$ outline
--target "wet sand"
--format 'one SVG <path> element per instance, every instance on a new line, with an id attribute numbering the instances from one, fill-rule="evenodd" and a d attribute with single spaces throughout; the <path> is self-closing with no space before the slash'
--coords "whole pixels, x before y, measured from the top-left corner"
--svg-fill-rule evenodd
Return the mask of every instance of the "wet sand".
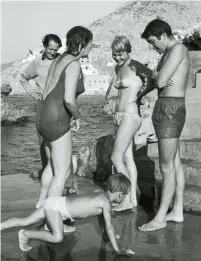
<path id="1" fill-rule="evenodd" d="M 76 232 L 70 235 L 65 235 L 64 242 L 56 245 L 32 240 L 29 244 L 34 248 L 28 252 L 22 252 L 19 248 L 17 234 L 19 228 L 8 229 L 2 232 L 1 237 L 1 261 L 30 261 L 34 260 L 53 261 L 116 261 L 120 260 L 153 261 L 201 261 L 201 250 L 200 246 L 201 238 L 201 216 L 188 213 L 185 213 L 185 222 L 178 224 L 170 222 L 166 228 L 153 232 L 140 232 L 137 227 L 153 217 L 155 213 L 154 209 L 145 209 L 140 206 L 130 211 L 126 211 L 117 213 L 113 213 L 113 223 L 118 237 L 120 247 L 132 249 L 136 253 L 132 258 L 120 257 L 116 257 L 109 242 L 102 239 L 99 223 L 96 217 L 84 220 L 75 220 Z M 1 200 L 2 220 L 15 216 L 23 217 L 31 212 L 34 208 L 39 190 L 39 183 L 30 179 L 27 175 L 15 175 L 3 176 L 1 180 Z M 93 184 L 92 180 L 78 177 L 78 183 L 81 194 L 101 188 Z M 29 227 L 35 230 L 40 224 Z"/>

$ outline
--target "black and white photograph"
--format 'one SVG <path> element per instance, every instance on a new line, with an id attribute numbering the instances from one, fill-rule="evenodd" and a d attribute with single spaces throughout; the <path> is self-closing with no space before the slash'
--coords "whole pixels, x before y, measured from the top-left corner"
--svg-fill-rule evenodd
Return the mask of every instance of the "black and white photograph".
<path id="1" fill-rule="evenodd" d="M 116 0 L 82 0 L 78 1 L 68 0 L 53 1 L 49 0 L 5 0 L 0 2 L 1 16 L 1 219 L 0 225 L 1 237 L 1 261 L 8 261 L 201 261 L 201 56 L 201 1 L 147 0 L 120 1 Z"/>

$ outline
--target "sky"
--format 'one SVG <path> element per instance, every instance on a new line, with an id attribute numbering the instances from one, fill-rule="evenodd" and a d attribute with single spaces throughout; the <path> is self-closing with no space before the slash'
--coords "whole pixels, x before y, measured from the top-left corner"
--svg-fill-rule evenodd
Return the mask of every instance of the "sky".
<path id="1" fill-rule="evenodd" d="M 100 1 L 96 0 L 90 1 L 71 1 L 67 0 L 63 1 L 12 1 L 6 0 L 8 1 L 1 1 L 1 63 L 5 63 L 12 62 L 22 57 L 27 54 L 29 49 L 33 49 L 42 45 L 41 41 L 43 36 L 49 33 L 57 34 L 62 39 L 64 39 L 66 34 L 69 29 L 76 25 L 80 25 L 87 26 L 96 20 L 112 12 L 127 1 Z"/>

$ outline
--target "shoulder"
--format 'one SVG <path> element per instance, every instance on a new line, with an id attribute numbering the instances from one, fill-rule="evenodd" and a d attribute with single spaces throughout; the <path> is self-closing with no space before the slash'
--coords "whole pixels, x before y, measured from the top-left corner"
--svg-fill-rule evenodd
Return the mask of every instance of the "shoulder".
<path id="1" fill-rule="evenodd" d="M 35 59 L 32 61 L 36 64 L 41 63 L 43 60 L 43 54 L 38 54 L 40 55 L 36 55 Z"/>
<path id="2" fill-rule="evenodd" d="M 100 193 L 96 196 L 96 197 L 99 202 L 100 202 L 102 208 L 109 207 L 110 207 L 110 202 L 108 198 L 104 192 Z"/>
<path id="3" fill-rule="evenodd" d="M 188 51 L 187 47 L 185 46 L 181 43 L 176 43 L 178 44 L 175 44 L 172 48 L 171 52 L 174 52 L 176 54 L 180 54 L 184 53 Z"/>
<path id="4" fill-rule="evenodd" d="M 76 61 L 70 61 L 69 63 L 66 67 L 65 71 L 67 74 L 70 70 L 71 73 L 76 73 L 74 74 L 81 73 L 81 67 L 79 61 L 75 60 Z"/>

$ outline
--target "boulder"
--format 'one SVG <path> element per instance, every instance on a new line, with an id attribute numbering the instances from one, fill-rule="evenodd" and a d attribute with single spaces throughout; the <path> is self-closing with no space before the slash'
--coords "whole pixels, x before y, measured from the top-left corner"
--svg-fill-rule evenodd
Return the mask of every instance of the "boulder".
<path id="1" fill-rule="evenodd" d="M 9 95 L 9 94 L 12 90 L 12 89 L 10 85 L 9 81 L 5 81 L 1 83 L 1 97 L 5 97 Z"/>
<path id="2" fill-rule="evenodd" d="M 8 124 L 19 123 L 19 122 L 27 120 L 27 111 L 24 109 L 19 109 L 17 108 L 9 102 L 7 97 L 12 90 L 9 81 L 3 81 L 1 84 L 1 123 L 4 124 Z"/>
<path id="3" fill-rule="evenodd" d="M 77 157 L 77 170 L 76 175 L 81 176 L 83 176 L 89 178 L 93 178 L 98 181 L 105 180 L 112 172 L 112 163 L 110 159 L 112 151 L 113 146 L 114 138 L 111 134 L 106 136 L 100 137 L 99 139 L 86 142 L 86 144 L 82 146 Z"/>
<path id="4" fill-rule="evenodd" d="M 14 124 L 26 121 L 28 120 L 28 113 L 26 109 L 19 109 L 17 108 L 13 105 L 8 102 L 7 98 L 2 96 L 1 99 L 1 123 L 4 124 Z"/>

